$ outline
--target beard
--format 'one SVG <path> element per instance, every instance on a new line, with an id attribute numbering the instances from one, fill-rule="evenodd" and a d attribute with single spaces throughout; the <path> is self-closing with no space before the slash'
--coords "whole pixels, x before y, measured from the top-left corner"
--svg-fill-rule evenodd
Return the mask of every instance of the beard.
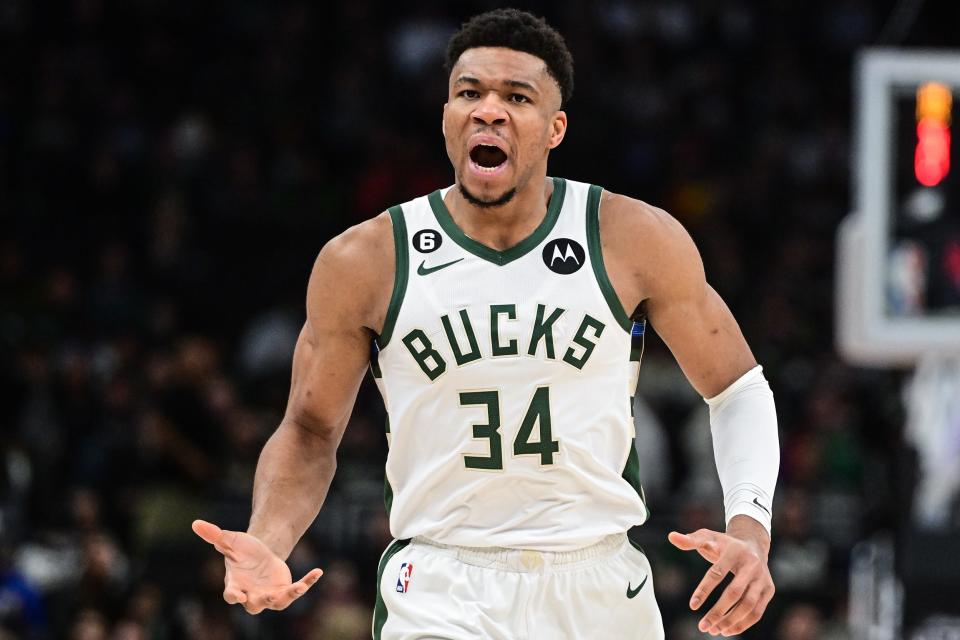
<path id="1" fill-rule="evenodd" d="M 481 208 L 493 208 L 505 205 L 513 199 L 517 191 L 516 187 L 509 189 L 499 197 L 493 200 L 482 200 L 473 194 L 460 182 L 458 186 L 461 193 L 466 200 L 472 205 Z"/>

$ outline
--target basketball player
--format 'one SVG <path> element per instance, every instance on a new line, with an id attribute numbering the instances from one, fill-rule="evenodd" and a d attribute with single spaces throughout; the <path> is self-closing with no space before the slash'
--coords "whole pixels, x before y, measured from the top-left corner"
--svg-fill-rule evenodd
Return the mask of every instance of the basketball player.
<path id="1" fill-rule="evenodd" d="M 671 532 L 669 540 L 682 550 L 695 550 L 712 564 L 689 603 L 695 610 L 730 571 L 735 576 L 700 622 L 701 630 L 726 636 L 739 633 L 758 621 L 775 590 L 767 567 L 772 500 L 779 459 L 776 418 L 770 389 L 728 308 L 706 282 L 699 254 L 685 230 L 664 211 L 598 187 L 547 175 L 547 157 L 564 139 L 573 80 L 572 60 L 561 36 L 540 19 L 516 10 L 497 10 L 472 18 L 452 39 L 448 48 L 449 90 L 441 125 L 456 184 L 387 211 L 328 242 L 316 261 L 307 290 L 307 318 L 294 354 L 292 385 L 285 417 L 262 451 L 256 473 L 249 531 L 231 532 L 197 520 L 193 529 L 226 557 L 225 600 L 253 612 L 285 608 L 314 584 L 322 572 L 316 568 L 294 583 L 285 560 L 322 505 L 336 467 L 335 454 L 368 364 L 382 393 L 389 416 L 386 500 L 394 541 L 382 555 L 373 630 L 375 639 L 664 638 L 647 557 L 628 542 L 626 531 L 649 517 L 639 477 L 631 413 L 646 319 L 656 327 L 695 388 L 708 400 L 719 477 L 725 492 L 726 531 Z"/>

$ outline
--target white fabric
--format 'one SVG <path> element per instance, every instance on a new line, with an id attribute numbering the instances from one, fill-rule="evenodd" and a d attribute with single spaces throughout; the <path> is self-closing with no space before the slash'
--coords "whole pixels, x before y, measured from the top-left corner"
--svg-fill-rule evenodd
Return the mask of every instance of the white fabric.
<path id="1" fill-rule="evenodd" d="M 630 362 L 631 334 L 615 318 L 595 275 L 586 235 L 587 184 L 567 180 L 561 209 L 555 226 L 537 245 L 517 259 L 500 265 L 468 251 L 443 230 L 426 196 L 402 205 L 409 252 L 408 286 L 391 337 L 377 357 L 383 376 L 377 380 L 389 415 L 390 427 L 386 476 L 393 493 L 390 521 L 391 534 L 399 540 L 422 536 L 447 544 L 564 551 L 589 545 L 609 534 L 624 532 L 647 519 L 647 510 L 638 492 L 622 477 L 635 434 L 630 411 L 638 362 Z M 538 388 L 548 387 L 551 437 L 560 447 L 549 465 L 537 454 L 514 454 L 514 445 Z M 487 406 L 461 402 L 461 392 L 497 392 L 502 458 L 501 469 L 466 468 L 465 457 L 491 456 L 490 438 L 473 438 L 474 426 L 490 423 Z M 583 265 L 571 274 L 554 273 L 544 264 L 544 248 L 553 240 L 563 241 L 565 255 L 571 240 L 583 248 Z M 412 348 L 403 339 L 415 335 L 426 336 L 446 367 L 432 380 L 412 354 L 412 349 L 424 350 L 422 337 Z M 482 357 L 458 366 L 441 318 L 447 316 L 461 353 L 470 352 L 470 336 L 460 312 L 465 312 Z M 552 326 L 553 354 L 548 354 L 545 338 L 536 341 L 535 355 L 529 353 L 540 304 L 546 319 L 557 309 L 564 310 Z M 595 345 L 582 369 L 563 360 L 569 349 L 578 358 L 587 353 L 576 337 L 588 316 L 603 324 L 601 332 L 589 327 L 584 336 Z M 492 355 L 495 323 L 499 346 L 516 344 L 517 355 Z M 427 229 L 436 233 L 425 253 L 412 240 Z M 515 319 L 502 311 L 493 319 L 491 305 L 514 305 Z M 541 442 L 543 420 L 538 418 L 527 442 Z M 441 370 L 430 355 L 429 368 Z"/>
<path id="2" fill-rule="evenodd" d="M 725 519 L 727 523 L 736 515 L 744 514 L 758 521 L 770 532 L 774 494 L 780 459 L 777 419 L 772 391 L 762 372 L 762 367 L 757 365 L 715 397 L 705 400 L 710 407 L 710 420 L 715 460 L 724 495 Z"/>
<path id="3" fill-rule="evenodd" d="M 442 548 L 417 539 L 388 559 L 378 583 L 387 614 L 378 640 L 416 640 L 442 638 L 446 640 L 515 640 L 520 638 L 566 640 L 608 640 L 615 637 L 639 640 L 663 640 L 664 632 L 654 593 L 650 564 L 642 552 L 630 545 L 624 533 L 606 537 L 590 548 L 563 553 L 536 552 L 527 550 Z M 628 588 L 635 591 L 634 598 L 627 598 Z"/>

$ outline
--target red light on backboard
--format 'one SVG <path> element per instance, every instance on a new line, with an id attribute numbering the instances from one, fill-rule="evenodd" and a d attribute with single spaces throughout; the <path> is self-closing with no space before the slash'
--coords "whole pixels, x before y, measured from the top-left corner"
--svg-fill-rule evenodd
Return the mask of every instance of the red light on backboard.
<path id="1" fill-rule="evenodd" d="M 918 141 L 915 154 L 915 174 L 918 181 L 923 185 L 929 187 L 935 186 L 941 182 L 949 172 L 950 164 L 950 148 L 951 134 L 948 126 L 928 118 L 920 121 L 917 127 Z"/>
<path id="2" fill-rule="evenodd" d="M 928 187 L 936 186 L 949 174 L 950 160 L 952 94 L 949 88 L 942 83 L 930 82 L 920 86 L 917 92 L 917 135 L 918 139 L 915 154 L 915 176 L 919 183 Z"/>

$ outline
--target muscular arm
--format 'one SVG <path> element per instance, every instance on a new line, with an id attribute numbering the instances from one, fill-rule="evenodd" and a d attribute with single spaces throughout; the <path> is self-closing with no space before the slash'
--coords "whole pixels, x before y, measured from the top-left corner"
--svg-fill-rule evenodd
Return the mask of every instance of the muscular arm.
<path id="1" fill-rule="evenodd" d="M 714 398 L 756 366 L 756 362 L 733 316 L 718 294 L 707 284 L 700 255 L 684 228 L 666 212 L 623 196 L 605 193 L 601 209 L 601 241 L 608 273 L 626 310 L 633 310 L 640 301 L 645 301 L 649 320 L 670 349 L 693 386 L 706 398 Z M 736 575 L 712 609 L 701 619 L 699 630 L 726 635 L 742 632 L 760 619 L 775 590 L 767 565 L 770 541 L 766 528 L 756 519 L 738 513 L 729 520 L 725 534 L 703 529 L 688 535 L 670 532 L 669 541 L 682 550 L 695 550 L 713 565 L 692 595 L 690 606 L 696 610 L 730 570 Z M 745 428 L 758 428 L 767 436 L 771 427 L 776 441 L 775 415 L 771 423 L 766 416 L 756 425 L 741 425 Z M 768 455 L 771 447 L 758 449 L 760 456 Z M 718 438 L 712 415 L 715 445 Z M 724 428 L 739 428 L 739 424 L 727 424 Z M 723 437 L 731 444 L 729 430 Z M 757 482 L 766 473 L 757 473 Z"/>
<path id="2" fill-rule="evenodd" d="M 336 468 L 336 451 L 351 413 L 368 362 L 371 340 L 382 325 L 393 283 L 394 253 L 389 216 L 383 214 L 353 228 L 329 242 L 320 253 L 313 268 L 307 290 L 307 319 L 298 339 L 293 359 L 291 388 L 285 414 L 279 426 L 262 450 L 256 470 L 253 494 L 253 507 L 248 532 L 262 541 L 279 557 L 285 559 L 318 513 L 325 499 Z"/>
<path id="3" fill-rule="evenodd" d="M 696 247 L 684 228 L 668 213 L 639 201 L 618 194 L 604 193 L 601 215 L 601 240 L 609 274 L 627 313 L 643 300 L 651 323 L 673 354 L 688 380 L 701 395 L 708 398 L 714 397 L 757 363 L 735 319 L 722 299 L 706 281 L 702 262 Z"/>
<path id="4" fill-rule="evenodd" d="M 713 398 L 757 364 L 735 319 L 726 304 L 707 282 L 699 252 L 683 226 L 665 211 L 622 195 L 604 192 L 601 210 L 601 237 L 607 270 L 624 307 L 629 312 L 644 300 L 651 324 L 670 349 L 688 380 L 704 398 Z M 769 535 L 754 519 L 738 515 L 731 519 L 727 531 L 751 538 L 765 556 L 769 549 Z"/>

